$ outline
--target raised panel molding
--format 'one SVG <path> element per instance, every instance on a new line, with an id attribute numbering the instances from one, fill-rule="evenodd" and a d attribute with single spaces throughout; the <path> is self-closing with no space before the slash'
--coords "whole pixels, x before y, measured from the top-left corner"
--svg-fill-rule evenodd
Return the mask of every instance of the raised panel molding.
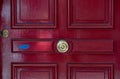
<path id="1" fill-rule="evenodd" d="M 90 39 L 92 40 L 88 39 L 78 39 L 80 40 L 75 39 L 77 40 L 72 40 L 72 44 L 73 42 L 72 47 L 72 52 L 76 53 L 80 53 L 84 52 L 85 54 L 85 52 L 90 54 L 91 53 L 98 54 L 102 53 L 100 54 L 108 54 L 106 53 L 111 54 L 112 54 L 114 50 L 113 46 L 114 44 L 113 40 L 109 39 L 108 40 L 106 39 L 98 39 L 100 40 L 96 39 L 98 40 Z"/>
<path id="2" fill-rule="evenodd" d="M 12 20 L 11 24 L 12 28 L 55 28 L 56 26 L 56 22 L 57 24 L 56 20 L 57 12 L 56 8 L 57 8 L 56 4 L 56 0 L 11 0 L 12 2 L 11 7 L 12 5 L 12 13 L 11 11 L 12 18 L 11 16 Z"/>
<path id="3" fill-rule="evenodd" d="M 50 39 L 15 39 L 11 41 L 12 45 L 12 52 L 19 52 L 23 53 L 21 52 L 28 53 L 26 52 L 33 53 L 37 52 L 40 53 L 49 53 L 53 52 L 53 44 L 54 40 Z"/>
<path id="4" fill-rule="evenodd" d="M 13 63 L 12 66 L 12 72 L 11 70 L 12 74 L 12 79 L 57 79 L 57 71 L 58 73 L 57 68 L 57 64 L 21 64 Z"/>
<path id="5" fill-rule="evenodd" d="M 113 0 L 68 0 L 68 28 L 113 28 L 113 22 L 114 18 L 113 14 L 114 16 L 113 10 L 114 12 L 113 6 L 113 2 L 114 4 Z"/>
<path id="6" fill-rule="evenodd" d="M 114 71 L 114 69 L 113 64 L 68 64 L 67 68 L 68 66 L 68 79 L 113 79 Z"/>

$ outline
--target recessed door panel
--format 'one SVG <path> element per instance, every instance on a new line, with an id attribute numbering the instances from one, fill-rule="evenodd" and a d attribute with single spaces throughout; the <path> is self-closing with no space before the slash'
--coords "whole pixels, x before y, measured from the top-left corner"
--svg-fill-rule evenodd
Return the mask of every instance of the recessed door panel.
<path id="1" fill-rule="evenodd" d="M 33 0 L 35 1 L 31 0 L 12 0 L 12 5 L 11 3 L 12 9 L 12 28 L 55 28 L 56 26 L 56 16 L 57 14 L 56 11 L 57 13 L 56 8 L 57 8 L 56 3 L 58 1 L 54 0 Z"/>
<path id="2" fill-rule="evenodd" d="M 12 74 L 12 78 L 15 79 L 33 79 L 33 78 L 37 79 L 41 78 L 42 79 L 58 79 L 57 76 L 57 72 L 56 74 L 57 70 L 57 64 L 24 64 L 16 63 L 18 64 L 13 63 L 12 66 L 12 72 L 11 70 Z"/>
<path id="3" fill-rule="evenodd" d="M 113 8 L 113 0 L 68 0 L 69 3 L 67 4 L 69 5 L 68 8 L 69 15 L 68 17 L 69 21 L 69 25 L 68 28 L 113 28 L 113 18 L 114 20 L 113 13 L 114 9 Z"/>
<path id="4" fill-rule="evenodd" d="M 69 70 L 68 68 L 69 79 L 113 79 L 113 71 L 114 73 L 113 69 L 113 65 L 111 64 L 68 64 L 68 66 Z"/>

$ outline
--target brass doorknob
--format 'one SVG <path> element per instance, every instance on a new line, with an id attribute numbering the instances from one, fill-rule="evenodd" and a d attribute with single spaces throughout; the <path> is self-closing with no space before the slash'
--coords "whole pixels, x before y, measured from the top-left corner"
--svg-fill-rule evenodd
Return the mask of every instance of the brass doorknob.
<path id="1" fill-rule="evenodd" d="M 64 40 L 60 40 L 59 42 L 58 40 L 57 47 L 58 52 L 63 53 L 67 52 L 69 48 L 69 47 L 68 43 Z"/>
<path id="2" fill-rule="evenodd" d="M 0 36 L 6 38 L 8 37 L 9 33 L 7 29 L 2 29 L 4 30 L 0 31 Z"/>

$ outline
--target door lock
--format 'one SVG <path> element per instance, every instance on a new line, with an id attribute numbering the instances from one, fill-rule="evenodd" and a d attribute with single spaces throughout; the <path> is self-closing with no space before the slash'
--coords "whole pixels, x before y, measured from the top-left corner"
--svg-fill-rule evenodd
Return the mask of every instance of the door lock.
<path id="1" fill-rule="evenodd" d="M 4 30 L 0 31 L 0 36 L 6 38 L 8 37 L 9 33 L 7 29 L 2 29 Z"/>
<path id="2" fill-rule="evenodd" d="M 68 43 L 64 40 L 60 40 L 59 42 L 58 40 L 57 47 L 58 52 L 63 53 L 67 52 L 69 48 L 69 47 Z"/>

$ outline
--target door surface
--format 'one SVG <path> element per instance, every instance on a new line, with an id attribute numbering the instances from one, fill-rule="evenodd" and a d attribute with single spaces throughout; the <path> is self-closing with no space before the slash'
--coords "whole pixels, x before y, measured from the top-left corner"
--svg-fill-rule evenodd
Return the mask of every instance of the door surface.
<path id="1" fill-rule="evenodd" d="M 8 30 L 9 34 L 8 37 L 0 37 L 1 49 L 0 56 L 1 79 L 120 79 L 120 0 L 0 0 L 0 30 Z"/>

